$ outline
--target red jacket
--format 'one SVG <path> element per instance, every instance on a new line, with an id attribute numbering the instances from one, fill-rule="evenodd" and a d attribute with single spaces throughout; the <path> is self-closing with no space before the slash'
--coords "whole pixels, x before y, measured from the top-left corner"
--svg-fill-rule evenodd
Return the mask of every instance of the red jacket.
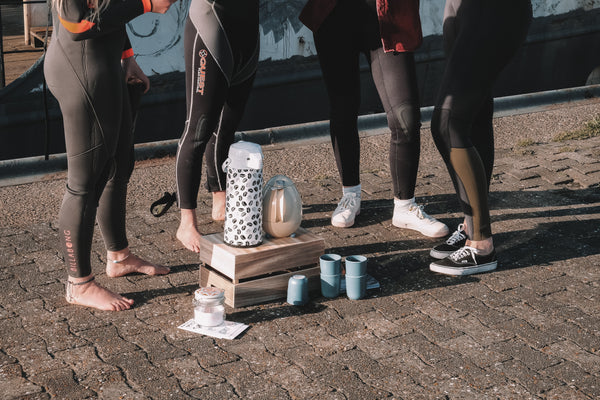
<path id="1" fill-rule="evenodd" d="M 377 11 L 383 47 L 385 51 L 410 52 L 414 51 L 422 44 L 422 33 L 419 12 L 419 0 L 377 0 Z M 338 0 L 308 0 L 299 17 L 300 20 L 310 29 L 314 32 L 318 29 L 323 22 L 336 5 Z"/>

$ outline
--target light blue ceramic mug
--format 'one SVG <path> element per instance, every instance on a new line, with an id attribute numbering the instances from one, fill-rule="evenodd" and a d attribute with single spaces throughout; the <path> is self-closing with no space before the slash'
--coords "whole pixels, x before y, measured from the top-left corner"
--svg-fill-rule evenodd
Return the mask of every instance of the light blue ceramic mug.
<path id="1" fill-rule="evenodd" d="M 332 275 L 320 274 L 321 284 L 321 291 L 323 296 L 329 298 L 334 298 L 338 296 L 340 292 L 341 276 L 340 274 Z"/>
<path id="2" fill-rule="evenodd" d="M 352 256 L 347 256 L 345 260 L 345 264 L 346 276 L 361 276 L 366 275 L 367 269 L 367 257 L 360 255 L 350 255 Z"/>
<path id="3" fill-rule="evenodd" d="M 308 301 L 308 280 L 306 276 L 302 275 L 294 275 L 288 280 L 287 302 L 292 305 L 305 305 Z"/>
<path id="4" fill-rule="evenodd" d="M 324 254 L 319 257 L 320 265 L 320 270 L 321 274 L 330 275 L 339 275 L 341 272 L 341 256 L 337 254 Z"/>
<path id="5" fill-rule="evenodd" d="M 365 295 L 366 291 L 367 275 L 357 276 L 352 276 L 346 275 L 345 279 L 346 283 L 346 292 L 349 299 L 354 300 L 362 299 Z"/>

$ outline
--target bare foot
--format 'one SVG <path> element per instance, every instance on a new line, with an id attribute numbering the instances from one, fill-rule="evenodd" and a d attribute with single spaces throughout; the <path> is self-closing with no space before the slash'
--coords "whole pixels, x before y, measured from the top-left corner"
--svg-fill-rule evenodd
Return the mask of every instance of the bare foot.
<path id="1" fill-rule="evenodd" d="M 197 228 L 196 216 L 195 209 L 181 209 L 181 221 L 176 234 L 177 239 L 188 249 L 196 253 L 200 253 L 200 240 L 201 236 Z"/>
<path id="2" fill-rule="evenodd" d="M 226 199 L 226 191 L 217 191 L 212 193 L 212 219 L 215 221 L 222 221 L 225 219 Z"/>
<path id="3" fill-rule="evenodd" d="M 106 275 L 112 278 L 124 276 L 133 273 L 139 273 L 149 275 L 162 275 L 170 273 L 170 268 L 165 266 L 159 265 L 146 261 L 135 255 L 130 253 L 126 253 L 126 256 L 118 258 L 112 258 L 116 256 L 110 254 L 106 255 L 108 259 L 106 269 Z M 117 263 L 110 260 L 120 260 L 124 260 Z"/>
<path id="4" fill-rule="evenodd" d="M 101 286 L 91 278 L 87 277 L 85 278 L 69 278 L 66 290 L 66 299 L 69 303 L 98 309 L 108 311 L 120 311 L 130 309 L 134 302 L 132 299 L 128 299 Z"/>

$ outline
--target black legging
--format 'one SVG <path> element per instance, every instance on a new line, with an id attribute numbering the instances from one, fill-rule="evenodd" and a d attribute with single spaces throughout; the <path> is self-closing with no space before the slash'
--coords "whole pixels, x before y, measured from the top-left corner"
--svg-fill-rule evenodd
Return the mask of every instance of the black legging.
<path id="1" fill-rule="evenodd" d="M 315 43 L 330 102 L 330 132 L 333 149 L 343 186 L 354 186 L 360 184 L 360 147 L 357 123 L 360 101 L 360 82 L 359 55 L 364 52 L 370 63 L 372 75 L 385 111 L 391 133 L 389 159 L 393 185 L 394 196 L 400 199 L 411 199 L 414 195 L 420 152 L 420 112 L 415 65 L 413 53 L 385 53 L 382 47 L 376 10 L 364 0 L 344 0 L 339 2 L 314 35 Z"/>
<path id="2" fill-rule="evenodd" d="M 491 225 L 487 198 L 494 160 L 494 145 L 492 121 L 493 113 L 492 87 L 498 75 L 514 55 L 526 36 L 532 16 L 530 0 L 446 0 L 443 31 L 445 48 L 447 53 L 447 63 L 433 115 L 431 128 L 434 140 L 447 166 L 467 222 L 467 235 L 472 240 L 483 240 L 491 237 Z"/>
<path id="3" fill-rule="evenodd" d="M 179 207 L 183 209 L 197 209 L 197 197 L 201 178 L 202 158 L 206 151 L 207 180 L 206 185 L 210 192 L 225 190 L 225 174 L 221 167 L 227 156 L 253 84 L 258 58 L 258 0 L 245 0 L 241 2 L 217 0 L 213 3 L 205 0 L 192 0 L 190 7 L 190 15 L 186 23 L 184 38 L 184 50 L 186 66 L 186 80 L 187 118 L 184 131 L 179 142 L 176 165 L 177 190 Z"/>
<path id="4" fill-rule="evenodd" d="M 68 167 L 67 186 L 59 214 L 59 236 L 69 275 L 75 277 L 84 277 L 91 274 L 90 258 L 95 219 L 97 218 L 107 250 L 112 251 L 122 250 L 128 246 L 125 228 L 125 209 L 127 186 L 134 165 L 133 150 L 132 114 L 129 96 L 121 64 L 121 57 L 126 41 L 125 22 L 143 13 L 142 3 L 112 4 L 100 18 L 102 22 L 90 29 L 75 34 L 64 28 L 55 11 L 53 37 L 44 60 L 44 71 L 48 86 L 59 103 L 63 118 Z M 85 1 L 65 0 L 60 11 L 62 17 L 74 21 L 90 8 Z"/>

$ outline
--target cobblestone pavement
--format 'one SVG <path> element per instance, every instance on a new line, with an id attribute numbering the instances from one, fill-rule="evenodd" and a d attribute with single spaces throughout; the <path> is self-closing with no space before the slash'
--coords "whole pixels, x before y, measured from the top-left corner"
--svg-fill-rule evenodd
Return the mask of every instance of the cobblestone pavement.
<path id="1" fill-rule="evenodd" d="M 429 248 L 438 242 L 391 226 L 392 208 L 386 134 L 362 137 L 363 210 L 353 229 L 332 228 L 328 222 L 341 191 L 327 140 L 265 146 L 265 179 L 280 172 L 294 179 L 304 200 L 304 227 L 325 239 L 327 251 L 344 255 L 361 254 L 369 256 L 369 273 L 379 280 L 382 289 L 369 291 L 367 298 L 354 302 L 342 296 L 329 300 L 314 294 L 309 305 L 295 308 L 282 301 L 228 310 L 228 319 L 248 324 L 250 328 L 235 340 L 214 339 L 180 330 L 178 326 L 192 317 L 192 293 L 198 285 L 198 259 L 173 239 L 179 217 L 175 206 L 162 218 L 151 217 L 148 205 L 172 187 L 174 163 L 173 157 L 138 162 L 130 187 L 128 225 L 131 247 L 136 253 L 171 266 L 171 274 L 160 277 L 135 276 L 109 279 L 104 272 L 105 255 L 98 231 L 93 246 L 93 267 L 99 282 L 136 300 L 134 309 L 117 313 L 101 312 L 68 305 L 64 299 L 65 268 L 57 249 L 57 215 L 64 185 L 64 172 L 34 183 L 0 188 L 0 399 L 89 399 L 235 399 L 600 399 L 600 138 L 554 142 L 549 140 L 560 131 L 575 129 L 600 113 L 599 100 L 560 105 L 539 113 L 495 119 L 498 148 L 491 197 L 493 227 L 500 260 L 498 271 L 458 279 L 429 272 Z M 461 217 L 451 185 L 425 127 L 417 196 L 428 212 L 455 228 Z M 199 208 L 203 234 L 221 231 L 222 225 L 210 221 L 210 196 L 202 189 Z"/>

